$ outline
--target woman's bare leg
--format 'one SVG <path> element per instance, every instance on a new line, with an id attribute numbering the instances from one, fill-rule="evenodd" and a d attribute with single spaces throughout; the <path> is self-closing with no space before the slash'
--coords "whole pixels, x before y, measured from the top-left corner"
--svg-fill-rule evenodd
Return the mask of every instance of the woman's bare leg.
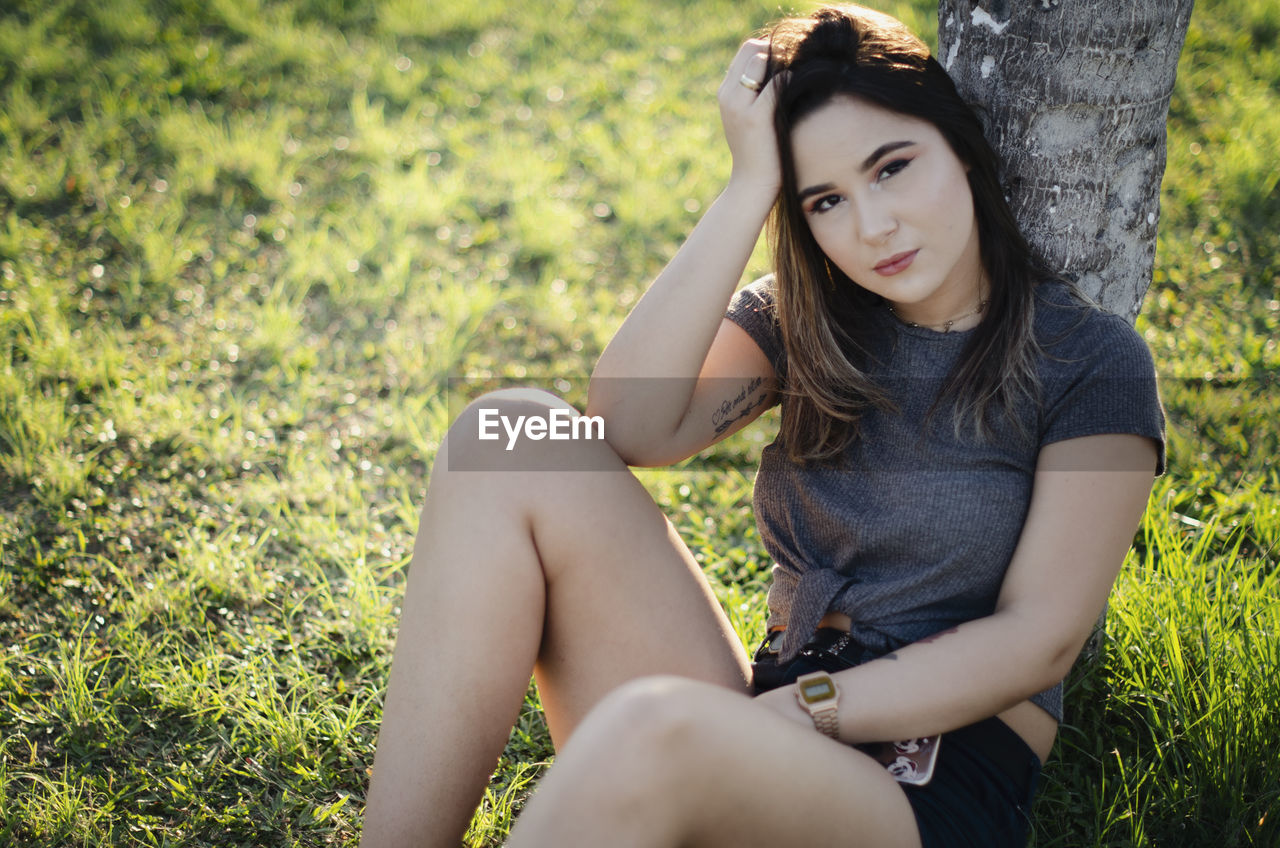
<path id="1" fill-rule="evenodd" d="M 678 674 L 745 691 L 749 671 L 745 653 L 690 555 L 645 490 L 606 444 L 598 441 L 522 441 L 506 452 L 506 440 L 478 441 L 479 408 L 493 408 L 508 416 L 542 414 L 563 402 L 540 392 L 501 392 L 472 404 L 453 425 L 434 466 L 411 565 L 364 824 L 363 846 L 457 846 L 517 716 L 534 668 L 554 741 L 562 746 L 582 718 L 608 692 L 631 678 L 658 673 Z"/>
<path id="2" fill-rule="evenodd" d="M 905 793 L 884 768 L 868 756 L 741 695 L 689 679 L 664 677 L 636 681 L 614 691 L 600 704 L 562 751 L 517 822 L 507 848 L 568 848 L 607 845 L 611 848 L 704 848 L 794 845 L 841 845 L 871 848 L 920 848 L 919 830 Z"/>

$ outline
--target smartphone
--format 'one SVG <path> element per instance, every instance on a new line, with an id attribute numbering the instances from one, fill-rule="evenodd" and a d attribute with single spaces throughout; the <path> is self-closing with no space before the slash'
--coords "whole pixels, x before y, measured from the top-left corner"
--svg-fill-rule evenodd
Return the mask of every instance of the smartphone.
<path id="1" fill-rule="evenodd" d="M 884 766 L 894 778 L 900 782 L 920 786 L 927 784 L 933 776 L 941 735 L 936 736 L 857 746 L 869 754 Z"/>

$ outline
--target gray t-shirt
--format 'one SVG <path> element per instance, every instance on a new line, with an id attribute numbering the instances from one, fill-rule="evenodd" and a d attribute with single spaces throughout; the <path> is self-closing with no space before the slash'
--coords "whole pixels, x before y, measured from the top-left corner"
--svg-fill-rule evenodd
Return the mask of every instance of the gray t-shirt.
<path id="1" fill-rule="evenodd" d="M 778 439 L 764 449 L 755 485 L 754 507 L 764 546 L 774 560 L 769 598 L 769 625 L 788 625 L 780 647 L 782 659 L 790 659 L 812 635 L 827 610 L 850 615 L 854 637 L 877 656 L 958 624 L 991 614 L 1026 517 L 1039 448 L 1056 441 L 1100 433 L 1133 433 L 1153 438 L 1160 448 L 1156 475 L 1164 469 L 1164 422 L 1152 357 L 1141 337 L 1124 319 L 1077 301 L 1063 284 L 1045 283 L 1037 288 L 1034 329 L 1046 355 L 1040 359 L 1041 403 L 1024 402 L 1019 409 L 1028 437 L 997 413 L 992 438 L 980 443 L 964 431 L 956 437 L 950 407 L 941 407 L 925 425 L 927 412 L 973 331 L 943 333 L 900 323 L 882 307 L 875 308 L 868 370 L 899 405 L 896 413 L 874 410 L 863 415 L 861 436 L 833 466 L 802 467 L 790 462 Z M 771 276 L 735 294 L 726 316 L 752 335 L 785 385 L 786 359 L 775 314 Z M 1031 698 L 1061 722 L 1062 683 Z"/>

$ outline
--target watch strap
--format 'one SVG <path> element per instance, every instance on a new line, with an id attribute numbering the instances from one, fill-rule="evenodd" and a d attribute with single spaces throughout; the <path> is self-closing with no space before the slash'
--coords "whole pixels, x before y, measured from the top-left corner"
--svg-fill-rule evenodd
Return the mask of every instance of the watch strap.
<path id="1" fill-rule="evenodd" d="M 810 710 L 810 715 L 817 730 L 827 736 L 835 740 L 839 740 L 839 732 L 836 707 L 833 703 L 830 707 Z"/>

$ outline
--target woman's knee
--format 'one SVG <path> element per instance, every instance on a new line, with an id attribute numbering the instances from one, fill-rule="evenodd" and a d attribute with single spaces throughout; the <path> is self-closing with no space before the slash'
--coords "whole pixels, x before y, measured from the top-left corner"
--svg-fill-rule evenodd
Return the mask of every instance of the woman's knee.
<path id="1" fill-rule="evenodd" d="M 602 417 L 584 415 L 563 399 L 549 392 L 532 388 L 508 388 L 488 393 L 471 402 L 455 420 L 441 446 L 437 466 L 443 457 L 447 470 L 616 470 L 624 465 L 606 441 Z"/>
<path id="2" fill-rule="evenodd" d="M 677 844 L 696 794 L 683 781 L 688 744 L 681 744 L 697 729 L 686 680 L 670 677 L 647 677 L 628 682 L 604 697 L 578 728 L 539 787 L 520 823 L 543 835 L 540 844 L 553 844 L 546 835 L 561 836 L 570 829 L 580 844 L 585 833 L 589 844 L 609 844 L 605 838 L 625 844 L 636 844 L 636 835 L 643 832 L 645 844 Z M 562 817 L 571 813 L 579 817 L 567 823 Z M 555 844 L 574 841 L 560 838 Z"/>
<path id="3" fill-rule="evenodd" d="M 557 757 L 556 769 L 565 769 L 566 783 L 573 784 L 601 819 L 613 821 L 624 831 L 628 822 L 642 821 L 647 833 L 682 833 L 717 784 L 716 774 L 725 752 L 714 749 L 719 735 L 714 732 L 717 698 L 736 696 L 713 685 L 674 676 L 655 676 L 636 679 L 620 686 L 600 701 Z"/>
<path id="4" fill-rule="evenodd" d="M 582 730 L 590 724 L 594 747 L 611 750 L 609 755 L 632 775 L 648 777 L 667 791 L 675 781 L 696 773 L 699 762 L 715 760 L 715 752 L 706 750 L 707 724 L 715 714 L 708 702 L 710 698 L 728 695 L 726 691 L 714 685 L 675 676 L 661 675 L 638 678 L 620 686 L 600 701 L 584 723 Z"/>

